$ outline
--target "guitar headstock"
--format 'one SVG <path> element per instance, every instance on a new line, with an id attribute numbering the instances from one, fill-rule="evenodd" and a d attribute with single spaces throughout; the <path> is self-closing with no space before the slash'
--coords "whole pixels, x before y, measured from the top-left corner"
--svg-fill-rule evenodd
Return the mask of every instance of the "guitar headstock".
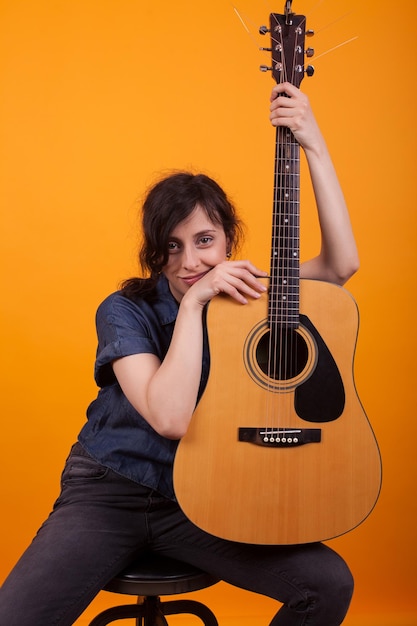
<path id="1" fill-rule="evenodd" d="M 306 72 L 309 77 L 315 72 L 312 66 L 305 67 L 305 55 L 312 56 L 314 51 L 310 48 L 305 52 L 305 36 L 313 34 L 313 31 L 306 31 L 306 17 L 291 12 L 291 2 L 287 0 L 284 14 L 270 13 L 269 29 L 265 27 L 260 27 L 260 33 L 263 34 L 270 32 L 271 42 L 271 48 L 272 66 L 270 67 L 261 66 L 262 71 L 271 70 L 276 83 L 289 82 L 299 88 Z"/>

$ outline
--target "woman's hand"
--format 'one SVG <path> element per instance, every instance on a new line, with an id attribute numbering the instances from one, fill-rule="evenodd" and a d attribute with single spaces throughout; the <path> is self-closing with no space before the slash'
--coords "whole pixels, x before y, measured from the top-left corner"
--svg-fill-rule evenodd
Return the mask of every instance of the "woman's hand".
<path id="1" fill-rule="evenodd" d="M 292 84 L 286 82 L 278 85 L 273 88 L 271 96 L 270 115 L 270 120 L 273 126 L 288 127 L 292 132 L 299 143 L 305 150 L 314 149 L 318 143 L 324 141 L 309 103 L 308 97 Z"/>
<path id="2" fill-rule="evenodd" d="M 194 301 L 200 306 L 203 307 L 215 296 L 221 293 L 226 294 L 242 304 L 247 304 L 249 298 L 259 298 L 262 293 L 266 291 L 266 287 L 257 279 L 268 276 L 266 272 L 256 267 L 248 260 L 240 260 L 238 261 L 224 261 L 215 266 L 188 290 L 183 299 L 187 302 Z"/>

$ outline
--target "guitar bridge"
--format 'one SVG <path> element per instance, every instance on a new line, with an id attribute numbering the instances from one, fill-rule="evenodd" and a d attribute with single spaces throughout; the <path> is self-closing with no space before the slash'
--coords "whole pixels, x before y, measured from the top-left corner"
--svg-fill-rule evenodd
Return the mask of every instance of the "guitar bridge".
<path id="1" fill-rule="evenodd" d="M 293 447 L 313 443 L 317 443 L 321 441 L 321 429 L 275 428 L 250 428 L 240 427 L 238 430 L 238 440 L 242 442 L 246 442 L 261 446 L 272 447 Z"/>

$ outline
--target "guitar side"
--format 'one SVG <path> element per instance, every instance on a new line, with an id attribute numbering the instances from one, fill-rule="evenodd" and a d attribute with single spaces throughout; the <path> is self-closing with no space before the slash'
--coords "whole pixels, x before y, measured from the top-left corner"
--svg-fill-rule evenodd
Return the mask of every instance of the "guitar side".
<path id="1" fill-rule="evenodd" d="M 300 330 L 308 348 L 308 357 L 301 374 L 283 382 L 268 379 L 251 360 L 256 351 L 255 347 L 267 316 L 267 295 L 242 306 L 227 297 L 217 297 L 209 304 L 208 321 L 211 361 L 210 375 L 206 390 L 192 418 L 188 432 L 179 444 L 174 465 L 174 485 L 179 504 L 189 519 L 207 532 L 226 539 L 255 544 L 296 544 L 330 539 L 352 530 L 368 516 L 377 501 L 381 483 L 381 462 L 376 440 L 355 389 L 353 365 L 358 329 L 358 311 L 352 296 L 343 288 L 319 281 L 301 280 L 300 285 L 300 313 L 307 318 L 331 354 L 343 384 L 343 406 L 340 415 L 327 421 L 312 421 L 300 418 L 295 409 L 298 390 L 317 375 L 321 346 L 308 327 Z M 320 439 L 297 444 L 264 445 L 247 440 L 245 432 L 250 428 L 256 433 L 275 430 L 276 419 L 287 440 L 290 432 L 317 433 Z M 317 389 L 327 382 L 326 364 L 316 383 Z"/>

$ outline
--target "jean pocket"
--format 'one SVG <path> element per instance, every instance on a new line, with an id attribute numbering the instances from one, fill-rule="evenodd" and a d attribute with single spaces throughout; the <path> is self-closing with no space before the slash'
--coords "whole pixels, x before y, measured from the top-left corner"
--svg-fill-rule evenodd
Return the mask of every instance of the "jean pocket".
<path id="1" fill-rule="evenodd" d="M 62 484 L 67 484 L 70 482 L 83 482 L 103 479 L 109 473 L 109 468 L 102 465 L 89 456 L 79 456 L 75 454 L 71 454 L 62 473 Z"/>

